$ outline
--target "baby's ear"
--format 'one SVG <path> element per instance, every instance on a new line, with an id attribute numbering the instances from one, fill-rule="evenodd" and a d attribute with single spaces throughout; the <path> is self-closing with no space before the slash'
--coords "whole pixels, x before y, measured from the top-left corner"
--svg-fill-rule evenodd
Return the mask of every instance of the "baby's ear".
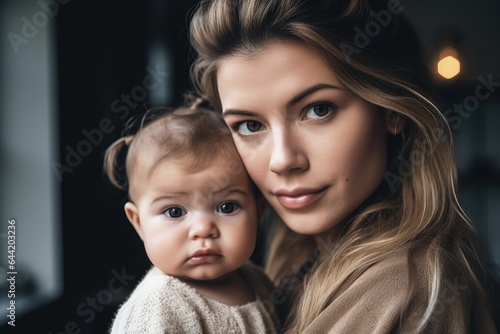
<path id="1" fill-rule="evenodd" d="M 395 135 L 400 134 L 404 127 L 405 123 L 405 117 L 399 113 L 395 112 L 391 110 L 385 109 L 385 113 L 386 125 L 387 130 L 390 134 Z"/>
<path id="2" fill-rule="evenodd" d="M 136 205 L 131 202 L 127 202 L 124 207 L 125 212 L 128 219 L 130 223 L 131 223 L 141 239 L 142 240 L 143 239 L 141 226 L 139 214 Z"/>

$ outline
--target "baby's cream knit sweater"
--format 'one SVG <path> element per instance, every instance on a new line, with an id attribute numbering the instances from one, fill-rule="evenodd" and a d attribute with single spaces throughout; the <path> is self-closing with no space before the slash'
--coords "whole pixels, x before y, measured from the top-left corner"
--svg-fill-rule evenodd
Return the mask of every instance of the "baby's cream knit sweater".
<path id="1" fill-rule="evenodd" d="M 239 306 L 230 306 L 201 295 L 193 288 L 172 276 L 151 274 L 151 270 L 148 272 L 132 293 L 128 299 L 119 309 L 113 322 L 110 334 L 119 334 L 194 333 L 277 333 L 280 325 L 279 319 L 271 299 L 271 293 L 274 288 L 263 272 L 256 266 L 249 263 L 239 269 L 245 279 L 252 287 L 257 297 L 255 301 Z"/>

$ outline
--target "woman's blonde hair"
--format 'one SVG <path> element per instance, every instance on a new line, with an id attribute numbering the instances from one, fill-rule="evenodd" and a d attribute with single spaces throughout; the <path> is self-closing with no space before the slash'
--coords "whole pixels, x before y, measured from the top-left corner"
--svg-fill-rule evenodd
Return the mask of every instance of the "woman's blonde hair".
<path id="1" fill-rule="evenodd" d="M 424 250 L 429 281 L 429 300 L 422 318 L 420 329 L 425 328 L 438 302 L 445 267 L 453 266 L 466 272 L 474 284 L 479 295 L 493 313 L 489 295 L 493 278 L 483 264 L 477 244 L 475 229 L 459 205 L 456 192 L 457 176 L 453 155 L 452 133 L 446 119 L 425 91 L 429 81 L 428 71 L 423 62 L 418 40 L 409 23 L 400 13 L 403 7 L 396 1 L 336 0 L 214 0 L 200 2 L 191 19 L 190 38 L 197 55 L 191 70 L 192 81 L 199 93 L 205 95 L 217 109 L 221 108 L 217 88 L 217 70 L 220 60 L 233 55 L 251 55 L 273 41 L 287 40 L 304 43 L 320 53 L 343 84 L 363 99 L 395 113 L 404 126 L 400 133 L 389 138 L 389 160 L 384 180 L 377 190 L 352 216 L 339 239 L 321 250 L 311 274 L 306 275 L 302 290 L 289 318 L 289 331 L 302 332 L 328 305 L 341 285 L 350 277 L 396 252 L 412 252 L 418 249 Z M 311 258 L 315 240 L 310 237 L 297 235 L 278 222 L 271 240 L 267 265 L 270 276 L 279 284 L 284 284 L 288 278 L 284 275 L 290 266 Z"/>
<path id="2" fill-rule="evenodd" d="M 118 188 L 129 192 L 129 197 L 134 198 L 134 185 L 145 181 L 138 174 L 147 177 L 160 162 L 168 158 L 182 159 L 188 169 L 198 170 L 209 165 L 218 159 L 225 159 L 230 164 L 239 158 L 229 130 L 223 120 L 221 114 L 201 106 L 207 102 L 196 98 L 190 93 L 186 98 L 186 105 L 178 108 L 152 108 L 143 115 L 131 118 L 127 124 L 122 137 L 115 141 L 106 151 L 104 159 L 104 170 L 112 184 Z"/>

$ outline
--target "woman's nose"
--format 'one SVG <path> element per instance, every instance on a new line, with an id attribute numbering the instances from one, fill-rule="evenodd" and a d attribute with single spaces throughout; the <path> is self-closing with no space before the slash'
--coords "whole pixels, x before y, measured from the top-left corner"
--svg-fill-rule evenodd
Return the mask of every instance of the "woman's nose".
<path id="1" fill-rule="evenodd" d="M 212 215 L 203 213 L 195 216 L 194 221 L 191 226 L 189 232 L 189 239 L 206 238 L 215 238 L 219 237 L 220 233 L 215 220 Z"/>
<path id="2" fill-rule="evenodd" d="M 287 129 L 283 129 L 275 130 L 273 134 L 273 140 L 269 165 L 271 171 L 277 174 L 289 174 L 303 171 L 308 169 L 309 165 L 306 152 L 303 146 L 303 143 L 299 135 L 289 128 Z"/>

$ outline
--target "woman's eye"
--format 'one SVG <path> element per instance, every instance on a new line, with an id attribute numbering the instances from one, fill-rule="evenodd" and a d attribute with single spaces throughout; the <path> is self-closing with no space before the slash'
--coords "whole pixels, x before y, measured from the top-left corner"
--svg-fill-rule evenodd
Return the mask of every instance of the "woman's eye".
<path id="1" fill-rule="evenodd" d="M 224 202 L 226 203 L 222 203 L 217 209 L 217 213 L 218 212 L 225 214 L 229 214 L 234 212 L 238 210 L 240 207 L 239 205 L 233 202 Z"/>
<path id="2" fill-rule="evenodd" d="M 181 207 L 169 207 L 171 208 L 167 208 L 164 212 L 165 215 L 170 218 L 179 218 L 185 215 L 188 212 L 184 211 Z"/>
<path id="3" fill-rule="evenodd" d="M 261 130 L 262 126 L 263 125 L 259 122 L 255 121 L 242 121 L 244 122 L 240 122 L 237 126 L 237 131 L 242 135 L 251 135 L 260 130 Z"/>
<path id="4" fill-rule="evenodd" d="M 326 104 L 317 104 L 312 106 L 307 109 L 306 117 L 310 119 L 320 119 L 325 117 L 329 115 L 334 111 L 334 107 L 330 105 Z"/>

